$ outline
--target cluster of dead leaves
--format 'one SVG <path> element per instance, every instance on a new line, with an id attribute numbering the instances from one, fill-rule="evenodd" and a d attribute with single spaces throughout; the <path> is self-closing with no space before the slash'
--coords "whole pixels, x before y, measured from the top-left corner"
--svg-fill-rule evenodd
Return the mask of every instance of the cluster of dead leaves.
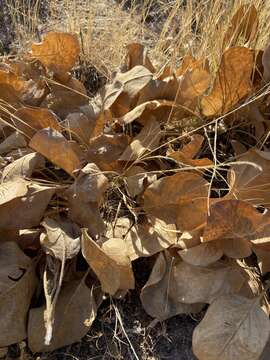
<path id="1" fill-rule="evenodd" d="M 21 60 L 5 60 L 0 65 L 0 125 L 2 132 L 0 147 L 0 235 L 0 315 L 1 323 L 0 346 L 7 346 L 27 338 L 32 352 L 50 351 L 79 340 L 89 331 L 105 293 L 119 298 L 135 287 L 135 277 L 141 276 L 133 272 L 132 263 L 141 257 L 148 258 L 153 267 L 148 280 L 141 290 L 141 302 L 146 312 L 160 321 L 176 315 L 200 312 L 209 305 L 205 315 L 193 334 L 193 350 L 198 359 L 254 360 L 259 358 L 267 342 L 270 331 L 267 289 L 261 279 L 270 269 L 270 158 L 267 140 L 269 123 L 267 87 L 270 71 L 269 46 L 264 51 L 232 46 L 237 32 L 250 41 L 256 36 L 257 24 L 256 8 L 241 7 L 233 19 L 224 39 L 224 51 L 216 74 L 212 74 L 207 60 L 186 56 L 177 70 L 167 66 L 157 71 L 141 44 L 132 44 L 127 47 L 127 56 L 122 68 L 102 91 L 100 105 L 94 105 L 87 96 L 84 85 L 70 75 L 81 50 L 76 36 L 66 33 L 48 33 L 41 44 L 33 44 L 31 52 Z M 257 140 L 253 146 L 228 136 L 236 126 L 251 129 L 252 138 Z M 216 148 L 225 131 L 233 153 L 223 164 Z M 183 124 L 193 118 L 200 119 L 202 126 L 188 133 L 183 130 Z M 214 183 L 219 174 L 227 186 L 223 192 L 213 191 Z M 222 119 L 224 129 L 219 133 L 219 123 Z M 213 143 L 210 125 L 214 125 Z M 240 16 L 242 26 L 236 28 Z"/>

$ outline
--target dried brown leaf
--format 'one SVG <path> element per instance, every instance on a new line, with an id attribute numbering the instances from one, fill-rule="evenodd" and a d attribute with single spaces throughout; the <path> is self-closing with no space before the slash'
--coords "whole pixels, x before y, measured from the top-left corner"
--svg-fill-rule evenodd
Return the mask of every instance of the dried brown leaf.
<path id="1" fill-rule="evenodd" d="M 102 289 L 103 291 L 113 295 L 119 290 L 124 290 L 133 289 L 135 285 L 135 282 L 130 259 L 128 255 L 128 251 L 124 240 L 120 238 L 112 238 L 104 243 L 100 246 L 89 236 L 86 230 L 83 230 L 82 239 L 82 253 L 89 265 L 95 273 L 101 283 Z"/>
<path id="2" fill-rule="evenodd" d="M 254 67 L 254 51 L 244 47 L 234 47 L 225 51 L 222 57 L 220 66 L 217 73 L 211 93 L 203 98 L 201 102 L 202 107 L 202 111 L 205 116 L 211 116 L 226 113 L 242 99 L 250 93 L 252 89 L 251 77 Z"/>
<path id="3" fill-rule="evenodd" d="M 199 360 L 233 360 L 237 359 L 246 360 L 250 360 L 259 359 L 261 354 L 268 339 L 270 331 L 269 321 L 268 317 L 259 305 L 259 299 L 249 299 L 235 295 L 226 295 L 215 300 L 208 309 L 204 318 L 196 328 L 193 334 L 193 351 Z"/>
<path id="4" fill-rule="evenodd" d="M 59 132 L 50 128 L 46 128 L 39 131 L 34 135 L 29 144 L 30 147 L 47 158 L 53 163 L 63 169 L 69 174 L 74 177 L 74 171 L 79 169 L 81 167 L 80 160 L 71 143 Z"/>

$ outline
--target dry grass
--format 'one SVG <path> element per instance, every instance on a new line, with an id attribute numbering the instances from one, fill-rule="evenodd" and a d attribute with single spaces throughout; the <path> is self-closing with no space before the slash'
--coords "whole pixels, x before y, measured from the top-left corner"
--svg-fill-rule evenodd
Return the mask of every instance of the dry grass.
<path id="1" fill-rule="evenodd" d="M 131 42 L 139 41 L 147 45 L 149 49 L 153 60 L 159 65 L 169 62 L 178 63 L 183 55 L 188 53 L 198 57 L 210 58 L 213 71 L 217 67 L 222 51 L 221 39 L 228 26 L 229 21 L 237 8 L 248 1 L 220 0 L 143 0 L 139 1 L 132 0 L 128 12 L 122 7 L 123 3 L 128 1 L 102 0 L 51 0 L 46 3 L 42 0 L 6 0 L 9 7 L 15 29 L 17 47 L 25 50 L 33 39 L 38 40 L 42 34 L 50 30 L 61 30 L 75 32 L 80 36 L 84 60 L 96 67 L 103 74 L 110 78 L 112 73 L 120 64 L 125 53 L 125 45 Z M 260 21 L 260 29 L 252 47 L 259 48 L 263 47 L 268 39 L 270 23 L 270 2 L 263 0 L 252 0 L 248 2 L 254 4 L 258 10 Z M 238 43 L 241 45 L 241 38 Z"/>

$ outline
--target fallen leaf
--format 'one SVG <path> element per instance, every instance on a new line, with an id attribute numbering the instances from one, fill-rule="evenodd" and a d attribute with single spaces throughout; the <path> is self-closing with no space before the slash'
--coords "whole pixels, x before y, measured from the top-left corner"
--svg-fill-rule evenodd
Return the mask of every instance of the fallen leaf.
<path id="1" fill-rule="evenodd" d="M 29 154 L 28 154 L 14 161 L 8 165 L 3 169 L 2 176 L 2 182 L 10 181 L 15 178 L 17 177 L 26 178 L 30 178 L 34 171 L 38 170 L 39 169 L 43 169 L 45 166 L 45 159 L 39 154 L 34 152 Z"/>
<path id="2" fill-rule="evenodd" d="M 30 147 L 48 159 L 53 163 L 66 171 L 70 175 L 74 177 L 74 171 L 79 169 L 81 167 L 79 158 L 70 142 L 65 138 L 62 134 L 55 130 L 50 128 L 46 128 L 39 131 L 34 135 L 29 144 Z"/>
<path id="3" fill-rule="evenodd" d="M 185 172 L 180 172 L 174 175 L 162 178 L 152 183 L 146 190 L 144 194 L 144 209 L 148 215 L 149 214 L 163 220 L 169 224 L 177 224 L 178 229 L 182 231 L 187 231 L 192 230 L 203 224 L 206 220 L 207 208 L 208 182 L 200 176 L 196 174 Z"/>
<path id="4" fill-rule="evenodd" d="M 69 72 L 74 66 L 79 56 L 80 51 L 80 47 L 79 42 L 77 36 L 69 33 L 59 32 L 48 32 L 41 43 L 32 44 L 32 48 L 31 55 L 39 60 L 46 67 L 53 72 L 58 73 Z"/>
<path id="5" fill-rule="evenodd" d="M 126 46 L 127 52 L 126 58 L 125 62 L 128 70 L 129 70 L 138 65 L 142 65 L 150 71 L 150 72 L 155 73 L 155 69 L 150 60 L 147 54 L 147 52 L 143 45 L 139 43 L 132 43 Z"/>
<path id="6" fill-rule="evenodd" d="M 76 256 L 80 250 L 80 229 L 73 223 L 65 221 L 57 221 L 51 218 L 47 217 L 40 224 L 46 229 L 46 234 L 41 234 L 40 242 L 45 252 L 51 255 L 61 261 L 65 261 L 66 259 L 70 259 Z"/>
<path id="7" fill-rule="evenodd" d="M 121 168 L 117 160 L 119 159 L 121 155 L 127 147 L 129 142 L 128 136 L 123 134 L 117 134 L 111 135 L 103 134 L 99 136 L 90 140 L 88 151 L 86 155 L 86 160 L 94 163 L 103 171 L 107 171 L 114 170 L 118 171 Z"/>
<path id="8" fill-rule="evenodd" d="M 133 289 L 135 285 L 135 282 L 130 260 L 125 242 L 122 238 L 112 238 L 103 243 L 101 247 L 89 236 L 86 230 L 83 230 L 82 239 L 82 253 L 91 268 L 95 273 L 101 283 L 102 290 L 112 295 L 113 295 L 119 290 L 124 290 Z"/>
<path id="9" fill-rule="evenodd" d="M 250 256 L 252 252 L 251 248 L 253 243 L 249 242 L 252 238 L 268 221 L 267 217 L 258 212 L 253 206 L 243 201 L 233 200 L 224 200 L 217 202 L 210 207 L 210 215 L 207 219 L 207 224 L 204 230 L 202 241 L 205 242 L 216 240 L 218 245 L 227 256 L 233 258 L 242 258 Z"/>
<path id="10" fill-rule="evenodd" d="M 130 70 L 124 73 L 118 73 L 114 79 L 113 83 L 106 86 L 103 98 L 103 107 L 105 111 L 110 108 L 115 104 L 114 109 L 111 109 L 115 117 L 118 117 L 129 111 L 131 104 L 131 102 L 147 84 L 152 78 L 153 74 L 143 66 L 135 66 Z"/>
<path id="11" fill-rule="evenodd" d="M 254 51 L 244 47 L 234 47 L 225 51 L 222 57 L 220 66 L 217 73 L 211 93 L 203 98 L 201 102 L 202 110 L 204 116 L 212 116 L 226 113 L 242 99 L 249 94 L 252 89 L 251 78 L 254 67 Z"/>
<path id="12" fill-rule="evenodd" d="M 81 280 L 69 282 L 62 287 L 58 300 L 56 304 L 54 325 L 52 339 L 49 346 L 44 345 L 45 329 L 44 316 L 45 306 L 31 309 L 29 313 L 28 330 L 28 342 L 30 350 L 34 353 L 52 351 L 61 347 L 80 341 L 82 337 L 86 335 L 90 328 L 96 316 L 98 306 L 100 303 L 99 297 L 95 289 L 95 285 L 92 285 L 90 289 L 85 283 L 84 279 Z"/>
<path id="13" fill-rule="evenodd" d="M 232 165 L 229 173 L 228 180 L 230 187 L 229 194 L 225 195 L 227 199 L 237 199 L 246 201 L 254 205 L 263 205 L 267 207 L 270 203 L 270 169 L 269 171 L 270 158 L 268 152 L 264 151 L 260 151 L 253 148 L 237 157 L 237 163 Z"/>
<path id="14" fill-rule="evenodd" d="M 0 340 L 0 346 L 4 347 L 15 343 L 19 343 L 27 337 L 27 317 L 32 297 L 34 293 L 37 283 L 34 266 L 31 259 L 25 255 L 15 242 L 5 242 L 0 244 L 0 262 L 1 266 L 0 279 L 0 317 L 2 322 Z"/>
<path id="15" fill-rule="evenodd" d="M 149 153 L 153 152 L 158 146 L 161 138 L 162 132 L 161 132 L 159 123 L 153 119 L 149 119 L 149 120 L 138 135 L 137 135 L 123 153 L 118 160 L 120 161 L 124 161 L 128 162 L 137 160 L 138 161 Z"/>
<path id="16" fill-rule="evenodd" d="M 30 138 L 34 136 L 37 131 L 45 128 L 49 127 L 60 132 L 61 128 L 55 115 L 49 110 L 45 108 L 26 107 L 22 107 L 14 113 L 13 119 L 13 123 L 16 128 L 20 131 L 25 134 Z"/>
<path id="17" fill-rule="evenodd" d="M 85 144 L 88 144 L 90 137 L 91 136 L 95 126 L 95 121 L 96 120 L 87 118 L 83 113 L 72 113 L 67 116 L 67 117 L 61 124 L 61 125 L 71 138 Z"/>
<path id="18" fill-rule="evenodd" d="M 246 4 L 241 6 L 240 6 L 234 15 L 231 20 L 227 31 L 225 34 L 223 41 L 223 47 L 228 46 L 234 46 L 237 40 L 242 38 L 246 42 L 251 42 L 255 39 L 257 35 L 257 31 L 259 24 L 259 22 L 256 7 L 252 4 Z"/>
<path id="19" fill-rule="evenodd" d="M 174 295 L 174 291 L 173 287 L 175 284 L 171 281 L 172 259 L 169 255 L 162 251 L 159 255 L 152 270 L 150 277 L 144 287 L 142 288 L 140 297 L 144 309 L 149 315 L 161 321 L 165 320 L 173 316 L 180 314 L 186 314 L 197 313 L 201 311 L 204 305 L 205 304 L 187 304 L 180 301 Z"/>
<path id="20" fill-rule="evenodd" d="M 11 180 L 0 185 L 0 228 L 5 229 L 24 229 L 38 226 L 51 199 L 55 192 L 55 188 L 43 185 L 40 185 L 31 181 L 28 181 L 18 178 Z"/>
<path id="21" fill-rule="evenodd" d="M 268 339 L 270 330 L 268 317 L 259 305 L 259 299 L 249 299 L 235 295 L 226 295 L 215 300 L 208 309 L 204 318 L 195 329 L 193 335 L 193 351 L 199 360 L 233 360 L 237 359 L 246 360 L 250 360 L 259 359 L 260 356 Z"/>

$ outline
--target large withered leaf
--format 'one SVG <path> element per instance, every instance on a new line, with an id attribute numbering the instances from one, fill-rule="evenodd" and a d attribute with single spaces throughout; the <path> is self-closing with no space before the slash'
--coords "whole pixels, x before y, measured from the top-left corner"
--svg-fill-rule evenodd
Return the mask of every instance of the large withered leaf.
<path id="1" fill-rule="evenodd" d="M 159 121 L 167 121 L 167 116 L 163 116 L 170 113 L 172 107 L 176 105 L 173 101 L 161 100 L 152 100 L 141 104 L 137 106 L 116 120 L 121 124 L 129 124 L 136 120 L 144 124 L 148 122 L 149 118 L 153 118 Z"/>
<path id="2" fill-rule="evenodd" d="M 28 331 L 28 344 L 32 352 L 52 351 L 58 348 L 80 341 L 83 336 L 88 332 L 96 316 L 97 309 L 100 302 L 99 296 L 95 290 L 95 284 L 90 288 L 86 285 L 84 280 L 79 281 L 72 281 L 64 285 L 61 290 L 56 306 L 52 340 L 49 346 L 44 345 L 45 330 L 44 317 L 45 306 L 31 309 L 29 314 Z"/>
<path id="3" fill-rule="evenodd" d="M 259 151 L 258 149 L 252 148 L 238 157 L 236 162 L 240 162 L 232 165 L 229 174 L 228 179 L 230 187 L 230 191 L 226 198 L 244 200 L 254 205 L 264 205 L 268 207 L 270 203 L 270 157 L 268 152 L 264 151 Z"/>
<path id="4" fill-rule="evenodd" d="M 210 215 L 207 219 L 207 224 L 204 230 L 202 241 L 205 242 L 216 240 L 218 245 L 227 256 L 234 258 L 243 258 L 249 256 L 252 252 L 251 248 L 252 244 L 250 241 L 262 227 L 269 222 L 267 217 L 257 211 L 258 210 L 248 203 L 243 201 L 233 200 L 223 200 L 212 205 L 210 209 Z"/>
<path id="5" fill-rule="evenodd" d="M 67 221 L 55 220 L 51 218 L 47 217 L 40 223 L 46 230 L 46 234 L 41 234 L 40 241 L 43 248 L 45 252 L 53 256 L 61 261 L 65 261 L 66 259 L 70 259 L 77 255 L 80 249 L 80 229 L 73 223 Z"/>
<path id="6" fill-rule="evenodd" d="M 30 147 L 47 158 L 53 163 L 63 169 L 69 174 L 74 177 L 74 171 L 80 169 L 80 160 L 78 154 L 75 152 L 71 142 L 70 142 L 59 132 L 50 128 L 46 128 L 39 131 L 34 135 L 29 144 Z"/>
<path id="7" fill-rule="evenodd" d="M 14 179 L 16 180 L 8 181 L 0 185 L 0 228 L 7 229 L 24 229 L 38 226 L 43 215 L 51 198 L 55 192 L 55 188 L 43 185 L 40 185 L 36 183 L 18 178 Z"/>
<path id="8" fill-rule="evenodd" d="M 43 42 L 39 43 L 32 44 L 32 50 L 31 55 L 35 58 L 39 59 L 42 64 L 50 70 L 57 73 L 66 72 L 71 70 L 75 64 L 78 58 L 80 51 L 80 47 L 79 42 L 77 36 L 69 33 L 57 32 L 50 32 L 44 37 Z"/>
<path id="9" fill-rule="evenodd" d="M 16 160 L 5 167 L 2 173 L 2 182 L 10 181 L 15 178 L 18 177 L 26 178 L 30 178 L 32 174 L 35 170 L 44 168 L 45 166 L 45 160 L 43 156 L 35 152 L 28 154 Z"/>
<path id="10" fill-rule="evenodd" d="M 202 109 L 204 116 L 213 116 L 213 115 L 225 113 L 230 110 L 242 99 L 249 94 L 252 89 L 251 78 L 254 66 L 254 51 L 244 47 L 234 47 L 225 51 L 222 57 L 220 66 L 217 73 L 211 93 L 203 98 L 201 102 Z"/>
<path id="11" fill-rule="evenodd" d="M 256 7 L 252 4 L 246 4 L 241 6 L 240 6 L 232 18 L 230 22 L 229 27 L 224 37 L 223 42 L 223 46 L 234 46 L 236 42 L 239 38 L 244 40 L 246 42 L 251 42 L 256 36 L 259 23 Z"/>
<path id="12" fill-rule="evenodd" d="M 141 224 L 136 224 L 132 227 L 125 232 L 127 232 L 125 240 L 128 251 L 129 256 L 132 261 L 141 257 L 147 257 L 157 253 L 177 243 L 177 234 L 176 229 L 174 225 L 168 225 L 161 220 L 154 218 L 150 218 L 145 223 Z"/>
<path id="13" fill-rule="evenodd" d="M 121 155 L 127 147 L 129 142 L 129 137 L 124 134 L 118 134 L 112 135 L 102 134 L 90 140 L 88 151 L 86 155 L 86 159 L 90 162 L 94 163 L 102 170 L 106 171 L 115 170 L 117 171 L 121 169 L 117 161 Z"/>
<path id="14" fill-rule="evenodd" d="M 37 130 L 40 130 L 49 127 L 56 130 L 60 131 L 61 128 L 55 115 L 49 110 L 45 108 L 29 107 L 23 107 L 14 112 L 13 122 L 17 129 L 18 129 L 25 134 L 30 138 L 35 134 Z"/>
<path id="15" fill-rule="evenodd" d="M 172 268 L 173 264 L 173 259 L 165 251 L 159 254 L 151 273 L 151 274 L 147 282 L 143 288 L 140 296 L 142 304 L 146 312 L 151 316 L 160 320 L 165 320 L 178 314 L 188 314 L 200 312 L 202 309 L 204 304 L 190 304 L 184 303 L 175 297 L 174 290 L 174 282 L 171 281 Z"/>
<path id="16" fill-rule="evenodd" d="M 128 146 L 119 159 L 119 161 L 127 161 L 127 162 L 131 161 L 138 160 L 138 161 L 149 153 L 154 151 L 158 147 L 162 134 L 159 123 L 154 119 L 149 119 L 149 120 L 138 135 L 134 138 L 130 145 Z"/>
<path id="17" fill-rule="evenodd" d="M 84 228 L 82 236 L 82 253 L 88 263 L 99 279 L 103 291 L 113 295 L 119 290 L 124 290 L 133 289 L 135 285 L 135 282 L 130 260 L 126 244 L 124 240 L 120 238 L 113 238 L 103 243 L 101 247 L 90 237 Z"/>
<path id="18" fill-rule="evenodd" d="M 61 125 L 64 129 L 73 139 L 78 140 L 83 143 L 88 144 L 91 135 L 94 129 L 95 125 L 95 119 L 91 119 L 86 116 L 82 113 L 72 113 L 67 116 L 67 117 L 61 124 Z"/>
<path id="19" fill-rule="evenodd" d="M 259 358 L 269 337 L 270 329 L 269 320 L 267 314 L 260 308 L 259 299 L 249 299 L 235 295 L 225 295 L 215 300 L 208 309 L 204 318 L 195 329 L 193 335 L 193 351 L 199 360 L 233 360 L 237 359 L 246 360 L 254 360 Z"/>
<path id="20" fill-rule="evenodd" d="M 196 266 L 207 266 L 213 263 L 214 263 L 222 257 L 223 253 L 223 252 L 220 246 L 214 242 L 207 242 L 209 243 L 204 243 L 188 248 L 178 251 L 178 253 L 185 262 Z"/>
<path id="21" fill-rule="evenodd" d="M 103 195 L 107 188 L 108 184 L 108 180 L 94 163 L 89 163 L 79 172 L 78 176 L 66 192 L 69 204 L 69 217 L 78 224 L 83 227 L 87 227 L 90 233 L 94 237 L 102 233 L 104 229 L 104 224 L 99 211 L 99 206 L 102 201 Z"/>
<path id="22" fill-rule="evenodd" d="M 118 73 L 114 79 L 113 83 L 106 86 L 104 95 L 103 100 L 103 106 L 105 110 L 111 108 L 112 105 L 117 105 L 114 110 L 116 110 L 115 116 L 120 116 L 127 112 L 130 108 L 131 102 L 138 93 L 146 86 L 148 82 L 152 79 L 153 75 L 148 69 L 143 66 L 135 66 L 130 70 L 124 73 Z M 114 103 L 117 102 L 117 104 Z"/>
<path id="23" fill-rule="evenodd" d="M 37 282 L 35 273 L 35 269 L 31 259 L 25 255 L 15 242 L 5 242 L 0 244 L 0 313 L 1 323 L 0 346 L 3 347 L 16 343 L 18 343 L 27 337 L 27 316 L 33 294 L 35 290 Z"/>
<path id="24" fill-rule="evenodd" d="M 150 72 L 155 73 L 155 69 L 150 60 L 147 54 L 147 52 L 145 48 L 142 44 L 138 43 L 132 43 L 126 46 L 127 52 L 126 58 L 125 61 L 128 71 L 129 70 L 138 65 L 142 65 L 147 68 Z"/>
<path id="25" fill-rule="evenodd" d="M 8 153 L 10 151 L 17 149 L 23 148 L 27 146 L 27 143 L 24 136 L 20 133 L 17 131 L 15 131 L 4 140 L 2 142 L 0 145 L 0 154 Z"/>
<path id="26" fill-rule="evenodd" d="M 208 182 L 200 176 L 196 174 L 185 172 L 180 172 L 172 176 L 162 178 L 152 183 L 146 190 L 144 194 L 144 208 L 147 214 L 150 214 L 171 224 L 177 224 L 179 230 L 184 231 L 192 230 L 206 222 L 208 187 Z"/>
<path id="27" fill-rule="evenodd" d="M 167 156 L 173 159 L 182 164 L 189 165 L 192 167 L 200 166 L 200 167 L 212 165 L 214 163 L 209 159 L 205 158 L 201 159 L 193 159 L 201 149 L 201 147 L 204 141 L 204 137 L 200 134 L 196 134 L 191 137 L 191 138 L 190 142 L 188 144 L 184 145 L 182 149 L 177 151 L 167 151 Z"/>

